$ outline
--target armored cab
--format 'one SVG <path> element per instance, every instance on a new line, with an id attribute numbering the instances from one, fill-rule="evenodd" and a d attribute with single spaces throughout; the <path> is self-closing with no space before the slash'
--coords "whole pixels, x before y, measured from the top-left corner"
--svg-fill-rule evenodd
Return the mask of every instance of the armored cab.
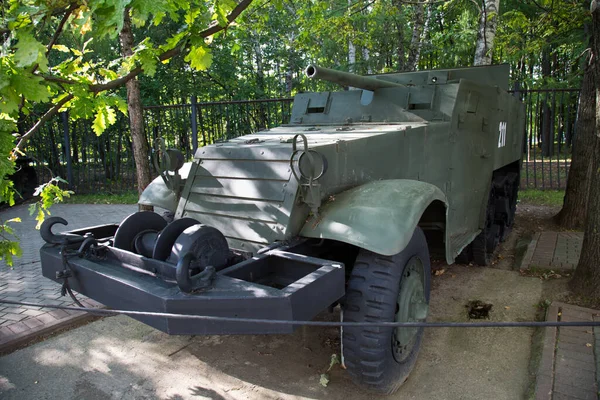
<path id="1" fill-rule="evenodd" d="M 514 222 L 524 130 L 524 106 L 507 92 L 508 66 L 498 66 L 360 76 L 310 65 L 306 70 L 308 78 L 334 81 L 351 90 L 297 94 L 294 100 L 291 119 L 286 125 L 197 149 L 193 162 L 183 165 L 176 151 L 163 149 L 164 172 L 144 191 L 139 203 L 165 208 L 174 214 L 168 220 L 153 212 L 135 213 L 118 225 L 102 225 L 55 236 L 51 225 L 67 221 L 51 217 L 41 229 L 47 243 L 41 250 L 43 274 L 112 308 L 230 318 L 225 320 L 184 319 L 167 316 L 138 316 L 139 320 L 171 334 L 291 333 L 297 325 L 280 322 L 308 320 L 331 305 L 340 303 L 344 322 L 405 322 L 426 320 L 430 288 L 430 253 L 452 263 L 457 259 L 487 266 L 499 241 L 505 240 Z M 343 361 L 356 383 L 386 394 L 397 390 L 414 365 L 422 337 L 422 328 L 371 329 L 357 326 L 342 329 Z M 234 320 L 241 317 L 279 320 L 275 323 L 248 323 Z M 78 254 L 67 263 L 65 254 Z"/>

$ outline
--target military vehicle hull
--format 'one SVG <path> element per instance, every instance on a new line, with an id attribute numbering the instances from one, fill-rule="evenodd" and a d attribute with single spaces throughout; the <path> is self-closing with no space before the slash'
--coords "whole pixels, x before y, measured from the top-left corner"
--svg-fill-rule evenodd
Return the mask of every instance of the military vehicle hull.
<path id="1" fill-rule="evenodd" d="M 258 318 L 287 321 L 308 320 L 329 306 L 341 303 L 345 321 L 424 321 L 427 315 L 430 286 L 430 253 L 451 263 L 455 261 L 490 264 L 495 246 L 506 237 L 514 221 L 524 129 L 524 105 L 503 90 L 508 80 L 508 68 L 504 66 L 359 77 L 311 66 L 306 75 L 352 85 L 363 90 L 300 94 L 295 97 L 290 124 L 197 149 L 193 162 L 177 172 L 181 164 L 166 157 L 168 168 L 144 191 L 139 203 L 163 207 L 172 212 L 174 220 L 167 222 L 155 213 L 135 213 L 120 224 L 94 227 L 54 236 L 51 225 L 67 221 L 51 217 L 41 228 L 46 244 L 41 250 L 43 275 L 113 308 L 144 311 L 232 318 Z M 343 357 L 355 382 L 385 394 L 396 390 L 413 367 L 422 336 L 422 329 L 379 329 L 376 333 L 360 328 L 347 328 L 342 335 Z M 288 333 L 297 325 L 189 319 L 155 315 L 136 318 L 169 334 Z"/>

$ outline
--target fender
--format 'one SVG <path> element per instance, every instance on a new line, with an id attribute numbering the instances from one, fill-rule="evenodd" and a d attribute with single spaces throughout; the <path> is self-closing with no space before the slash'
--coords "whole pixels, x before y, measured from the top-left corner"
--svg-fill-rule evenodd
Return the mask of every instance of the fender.
<path id="1" fill-rule="evenodd" d="M 159 207 L 174 212 L 176 211 L 178 205 L 179 199 L 174 192 L 167 187 L 163 179 L 159 175 L 146 187 L 140 196 L 137 204 Z M 192 162 L 187 162 L 177 171 L 181 177 L 181 186 L 184 187 L 191 168 Z"/>
<path id="2" fill-rule="evenodd" d="M 444 193 L 437 187 L 429 183 L 412 180 L 399 179 L 375 181 L 332 196 L 328 202 L 322 206 L 318 217 L 312 216 L 305 224 L 300 233 L 304 237 L 336 240 L 354 245 L 379 254 L 390 256 L 398 253 L 406 247 L 423 213 L 432 202 L 437 200 L 443 202 L 446 207 L 446 219 L 447 217 L 447 202 Z"/>

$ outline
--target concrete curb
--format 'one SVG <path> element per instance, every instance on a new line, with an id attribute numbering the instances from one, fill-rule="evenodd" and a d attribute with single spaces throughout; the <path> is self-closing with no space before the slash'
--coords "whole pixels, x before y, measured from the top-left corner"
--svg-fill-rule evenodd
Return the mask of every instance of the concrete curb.
<path id="1" fill-rule="evenodd" d="M 540 360 L 537 375 L 535 393 L 535 399 L 538 400 L 552 399 L 552 395 L 554 379 L 555 349 L 557 334 L 557 327 L 549 327 L 545 329 L 543 341 L 542 356 Z M 546 320 L 554 322 L 558 320 L 559 307 L 553 302 L 546 311 Z"/>
<path id="2" fill-rule="evenodd" d="M 535 233 L 530 243 L 529 243 L 525 254 L 521 261 L 521 263 L 519 267 L 519 269 L 525 269 L 529 268 L 530 265 L 541 234 L 542 233 L 539 232 Z"/>

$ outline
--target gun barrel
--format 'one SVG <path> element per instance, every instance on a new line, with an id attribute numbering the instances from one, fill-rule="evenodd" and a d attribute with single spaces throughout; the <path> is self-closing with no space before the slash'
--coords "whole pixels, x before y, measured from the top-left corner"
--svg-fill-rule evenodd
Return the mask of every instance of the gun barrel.
<path id="1" fill-rule="evenodd" d="M 397 83 L 372 77 L 367 77 L 317 66 L 313 65 L 309 65 L 305 71 L 306 76 L 311 79 L 320 79 L 332 82 L 337 83 L 343 86 L 349 86 L 371 91 L 382 88 L 399 87 L 404 87 L 404 85 Z"/>

